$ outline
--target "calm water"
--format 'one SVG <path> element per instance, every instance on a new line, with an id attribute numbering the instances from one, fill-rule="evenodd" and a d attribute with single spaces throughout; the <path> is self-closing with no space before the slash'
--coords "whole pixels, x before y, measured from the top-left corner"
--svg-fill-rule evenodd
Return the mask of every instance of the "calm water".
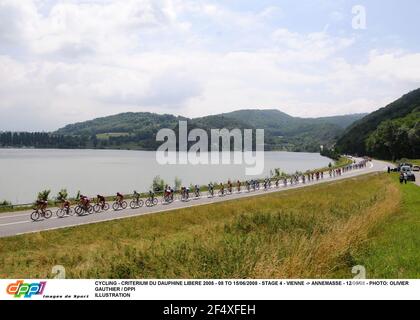
<path id="1" fill-rule="evenodd" d="M 39 191 L 46 189 L 51 189 L 51 195 L 55 196 L 60 189 L 67 188 L 71 197 L 75 196 L 78 190 L 87 195 L 93 196 L 97 194 L 112 195 L 118 191 L 122 193 L 130 193 L 135 189 L 139 191 L 146 191 L 150 188 L 153 178 L 158 175 L 173 186 L 175 177 L 179 177 L 184 185 L 188 185 L 197 183 L 203 185 L 210 181 L 219 182 L 229 179 L 252 179 L 245 176 L 245 165 L 159 165 L 156 161 L 155 152 L 108 150 L 46 150 L 24 149 L 0 149 L 0 201 L 7 200 L 16 203 L 28 203 L 33 201 Z M 265 173 L 261 176 L 269 176 L 270 169 L 279 168 L 285 172 L 303 171 L 326 166 L 331 160 L 317 154 L 309 153 L 265 152 Z"/>

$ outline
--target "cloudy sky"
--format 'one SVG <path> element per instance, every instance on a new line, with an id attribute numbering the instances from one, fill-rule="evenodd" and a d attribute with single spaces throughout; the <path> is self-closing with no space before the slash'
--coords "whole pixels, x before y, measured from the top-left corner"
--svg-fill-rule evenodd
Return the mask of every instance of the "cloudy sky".
<path id="1" fill-rule="evenodd" d="M 0 0 L 0 130 L 54 130 L 68 123 L 128 111 L 146 111 L 177 114 L 194 117 L 246 108 L 276 108 L 295 116 L 309 117 L 373 111 L 409 91 L 420 87 L 420 42 L 418 37 L 420 5 L 418 0 L 383 1 L 377 0 L 354 1 L 344 0 L 224 0 L 73 0 Z M 354 5 L 363 5 L 366 10 L 366 29 L 356 29 L 352 27 Z"/>

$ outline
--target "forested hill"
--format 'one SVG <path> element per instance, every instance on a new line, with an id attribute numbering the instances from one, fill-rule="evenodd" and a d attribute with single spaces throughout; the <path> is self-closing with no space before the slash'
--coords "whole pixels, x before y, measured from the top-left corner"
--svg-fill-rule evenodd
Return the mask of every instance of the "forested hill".
<path id="1" fill-rule="evenodd" d="M 266 150 L 313 151 L 318 151 L 320 145 L 331 146 L 335 143 L 337 137 L 341 135 L 346 127 L 364 116 L 364 114 L 349 115 L 323 118 L 299 118 L 288 115 L 278 110 L 243 110 L 234 112 L 192 119 L 170 115 L 161 115 L 150 113 L 125 113 L 84 122 L 68 125 L 53 134 L 89 137 L 94 147 L 105 148 L 155 149 L 159 144 L 155 141 L 156 133 L 163 128 L 177 129 L 179 119 L 188 121 L 189 129 L 200 128 L 205 130 L 226 128 L 231 129 L 235 128 L 246 129 L 265 129 Z"/>
<path id="2" fill-rule="evenodd" d="M 350 126 L 338 141 L 336 146 L 339 151 L 345 153 L 365 155 L 366 154 L 380 158 L 394 160 L 402 158 L 420 158 L 420 88 L 405 95 L 399 99 L 385 107 L 377 111 L 372 113 Z"/>

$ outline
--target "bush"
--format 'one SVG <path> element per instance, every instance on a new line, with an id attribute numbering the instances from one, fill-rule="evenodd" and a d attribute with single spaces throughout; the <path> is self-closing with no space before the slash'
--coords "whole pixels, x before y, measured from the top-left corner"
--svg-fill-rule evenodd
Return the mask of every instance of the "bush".
<path id="1" fill-rule="evenodd" d="M 331 149 L 323 148 L 320 152 L 321 155 L 337 161 L 338 160 L 339 160 L 341 155 L 340 154 L 337 150 L 333 149 Z"/>
<path id="2" fill-rule="evenodd" d="M 49 190 L 44 190 L 38 193 L 38 195 L 37 200 L 42 201 L 48 201 L 49 195 L 51 191 Z"/>
<path id="3" fill-rule="evenodd" d="M 174 189 L 177 191 L 181 189 L 182 181 L 180 178 L 176 177 L 174 183 Z"/>
<path id="4" fill-rule="evenodd" d="M 68 196 L 68 193 L 66 189 L 61 189 L 63 190 L 59 191 L 56 198 L 57 198 L 57 200 L 62 202 L 67 200 Z"/>
<path id="5" fill-rule="evenodd" d="M 165 185 L 165 181 L 164 180 L 159 177 L 161 176 L 155 176 L 155 178 L 153 180 L 152 187 L 153 191 L 158 192 L 163 191 Z"/>

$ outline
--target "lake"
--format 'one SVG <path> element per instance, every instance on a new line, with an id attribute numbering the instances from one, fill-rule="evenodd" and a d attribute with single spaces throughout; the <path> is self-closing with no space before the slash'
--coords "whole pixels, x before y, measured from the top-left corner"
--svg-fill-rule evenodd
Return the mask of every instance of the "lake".
<path id="1" fill-rule="evenodd" d="M 51 189 L 51 195 L 55 196 L 60 189 L 66 188 L 70 196 L 74 197 L 79 189 L 83 194 L 94 197 L 98 194 L 112 195 L 118 192 L 129 194 L 135 190 L 143 192 L 148 191 L 152 183 L 153 178 L 158 175 L 170 185 L 174 184 L 175 177 L 179 177 L 184 185 L 196 184 L 205 185 L 210 181 L 217 182 L 239 179 L 250 179 L 255 177 L 245 176 L 245 165 L 161 165 L 156 162 L 156 152 L 119 150 L 62 150 L 40 149 L 0 149 L 0 201 L 5 200 L 10 201 L 15 204 L 30 203 L 35 199 L 38 192 L 45 189 Z M 260 177 L 269 176 L 271 169 L 278 168 L 285 172 L 290 173 L 323 167 L 327 166 L 332 160 L 313 153 L 275 152 L 265 152 L 265 165 L 264 173 Z"/>

